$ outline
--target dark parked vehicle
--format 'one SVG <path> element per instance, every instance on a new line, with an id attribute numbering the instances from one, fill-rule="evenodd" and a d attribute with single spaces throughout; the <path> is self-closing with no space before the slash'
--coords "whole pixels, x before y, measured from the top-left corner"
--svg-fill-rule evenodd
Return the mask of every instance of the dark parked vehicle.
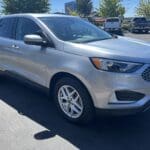
<path id="1" fill-rule="evenodd" d="M 137 18 L 133 18 L 133 20 L 131 22 L 131 28 L 130 29 L 132 33 L 137 32 L 143 32 L 148 33 L 150 30 L 150 24 L 145 17 L 135 17 Z"/>

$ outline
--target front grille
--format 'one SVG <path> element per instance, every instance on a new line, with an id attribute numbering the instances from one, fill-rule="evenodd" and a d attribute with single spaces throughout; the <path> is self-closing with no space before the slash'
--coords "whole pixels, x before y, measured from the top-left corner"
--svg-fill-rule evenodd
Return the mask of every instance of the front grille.
<path id="1" fill-rule="evenodd" d="M 145 70 L 142 74 L 142 78 L 146 81 L 150 82 L 150 67 L 149 67 L 146 69 Z"/>

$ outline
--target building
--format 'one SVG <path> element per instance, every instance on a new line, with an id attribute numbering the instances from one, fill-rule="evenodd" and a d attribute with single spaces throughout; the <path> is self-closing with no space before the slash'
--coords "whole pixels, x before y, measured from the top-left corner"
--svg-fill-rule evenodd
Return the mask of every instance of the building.
<path id="1" fill-rule="evenodd" d="M 77 5 L 76 1 L 70 1 L 72 2 L 65 3 L 65 13 L 68 14 L 69 14 L 69 11 L 76 11 L 77 9 Z"/>

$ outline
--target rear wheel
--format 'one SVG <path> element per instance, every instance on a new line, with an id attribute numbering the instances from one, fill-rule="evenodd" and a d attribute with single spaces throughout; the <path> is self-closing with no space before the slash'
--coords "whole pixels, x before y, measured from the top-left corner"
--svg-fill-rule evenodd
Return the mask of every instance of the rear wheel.
<path id="1" fill-rule="evenodd" d="M 118 32 L 119 35 L 123 36 L 123 32 L 124 31 L 120 30 Z"/>
<path id="2" fill-rule="evenodd" d="M 131 26 L 130 31 L 132 33 L 134 33 L 134 30 Z"/>
<path id="3" fill-rule="evenodd" d="M 79 123 L 81 124 L 90 122 L 94 117 L 94 107 L 91 98 L 89 94 L 85 88 L 78 80 L 68 77 L 61 79 L 56 83 L 55 90 L 54 94 L 55 100 L 57 107 L 63 116 L 68 120 L 75 123 Z"/>

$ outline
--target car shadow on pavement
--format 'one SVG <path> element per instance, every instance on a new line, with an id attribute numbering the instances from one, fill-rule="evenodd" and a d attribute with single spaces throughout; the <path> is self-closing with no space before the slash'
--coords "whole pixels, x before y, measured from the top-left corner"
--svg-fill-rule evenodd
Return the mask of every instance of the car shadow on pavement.
<path id="1" fill-rule="evenodd" d="M 47 130 L 35 134 L 33 138 L 37 140 L 42 140 L 49 139 L 57 135 L 63 138 L 75 146 L 80 149 L 87 150 L 95 150 L 99 149 L 104 150 L 112 150 L 110 149 L 119 150 L 141 150 L 148 149 L 150 146 L 149 138 L 150 140 L 150 113 L 148 112 L 140 115 L 124 117 L 106 117 L 98 116 L 95 122 L 89 125 L 85 126 L 79 126 L 69 123 L 60 116 L 56 109 L 53 101 L 47 96 L 43 93 L 35 89 L 30 88 L 19 83 L 13 80 L 7 79 L 9 78 L 5 78 L 0 80 L 0 99 L 17 110 L 20 115 L 23 115 L 31 119 L 37 123 L 45 127 Z"/>

